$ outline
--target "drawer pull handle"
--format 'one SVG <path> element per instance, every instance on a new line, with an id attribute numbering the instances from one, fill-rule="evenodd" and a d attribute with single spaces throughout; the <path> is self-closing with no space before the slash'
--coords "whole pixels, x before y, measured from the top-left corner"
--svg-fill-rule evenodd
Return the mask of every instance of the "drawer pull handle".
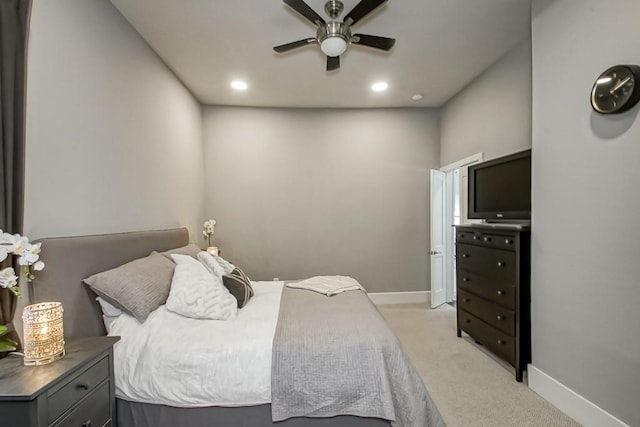
<path id="1" fill-rule="evenodd" d="M 501 320 L 505 319 L 500 315 L 497 315 L 497 320 L 501 321 Z"/>
<path id="2" fill-rule="evenodd" d="M 497 264 L 498 267 L 504 267 L 506 264 L 504 262 L 500 262 L 500 260 Z"/>
<path id="3" fill-rule="evenodd" d="M 465 277 L 462 278 L 463 282 L 469 282 L 470 280 L 469 278 Z"/>
<path id="4" fill-rule="evenodd" d="M 504 345 L 505 343 L 505 341 L 501 340 L 497 340 L 497 343 L 500 345 Z"/>
<path id="5" fill-rule="evenodd" d="M 480 238 L 478 236 L 474 236 L 473 238 L 474 240 L 478 240 Z"/>
<path id="6" fill-rule="evenodd" d="M 469 258 L 469 254 L 466 254 L 466 253 L 461 256 L 464 258 Z"/>
<path id="7" fill-rule="evenodd" d="M 91 420 L 88 420 L 84 422 L 80 425 L 83 427 L 91 427 Z"/>
<path id="8" fill-rule="evenodd" d="M 491 238 L 489 237 L 485 237 L 484 240 L 486 242 L 490 242 L 491 240 Z"/>
<path id="9" fill-rule="evenodd" d="M 86 390 L 84 391 L 89 390 L 89 385 L 84 383 L 80 383 L 76 385 L 76 386 L 77 389 Z"/>
<path id="10" fill-rule="evenodd" d="M 458 237 L 462 239 L 463 238 L 465 237 L 465 234 L 459 234 L 459 236 Z"/>
<path id="11" fill-rule="evenodd" d="M 468 302 L 471 301 L 467 298 L 463 298 L 463 302 Z"/>
<path id="12" fill-rule="evenodd" d="M 498 290 L 497 293 L 499 295 L 504 295 L 505 292 L 501 290 Z"/>
<path id="13" fill-rule="evenodd" d="M 471 320 L 469 319 L 464 319 L 464 322 L 468 324 L 469 323 L 471 323 Z"/>
<path id="14" fill-rule="evenodd" d="M 512 240 L 508 239 L 505 239 L 505 244 L 512 244 Z"/>

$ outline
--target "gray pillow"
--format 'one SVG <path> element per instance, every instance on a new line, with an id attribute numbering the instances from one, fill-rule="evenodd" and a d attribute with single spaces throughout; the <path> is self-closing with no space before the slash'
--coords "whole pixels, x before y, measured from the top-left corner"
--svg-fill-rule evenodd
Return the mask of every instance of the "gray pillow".
<path id="1" fill-rule="evenodd" d="M 132 315 L 140 322 L 144 322 L 150 313 L 166 302 L 170 289 L 175 264 L 163 256 L 157 253 L 153 253 L 147 257 L 138 259 L 113 269 L 96 274 L 83 280 L 96 294 L 111 304 Z"/>
<path id="2" fill-rule="evenodd" d="M 161 255 L 165 256 L 169 261 L 174 262 L 170 255 L 174 254 L 187 255 L 196 258 L 197 254 L 203 250 L 193 243 L 189 243 L 188 245 L 181 247 L 161 252 Z"/>
<path id="3" fill-rule="evenodd" d="M 241 308 L 245 306 L 249 300 L 254 294 L 254 292 L 252 288 L 250 279 L 246 275 L 240 268 L 236 267 L 230 273 L 222 276 L 224 286 L 228 289 L 231 294 L 236 298 L 238 307 Z"/>

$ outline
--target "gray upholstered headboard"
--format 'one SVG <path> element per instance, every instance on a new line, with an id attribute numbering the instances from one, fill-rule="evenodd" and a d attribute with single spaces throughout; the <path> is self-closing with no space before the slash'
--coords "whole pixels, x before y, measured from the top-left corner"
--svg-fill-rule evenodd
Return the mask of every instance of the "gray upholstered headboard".
<path id="1" fill-rule="evenodd" d="M 46 265 L 43 271 L 38 272 L 32 287 L 31 303 L 50 301 L 62 302 L 64 310 L 64 329 L 66 338 L 101 335 L 105 334 L 101 310 L 95 299 L 96 295 L 81 281 L 92 275 L 118 266 L 135 259 L 147 256 L 153 251 L 162 251 L 187 245 L 189 240 L 187 228 L 174 229 L 72 237 L 48 238 L 37 240 L 43 244 L 41 256 Z"/>

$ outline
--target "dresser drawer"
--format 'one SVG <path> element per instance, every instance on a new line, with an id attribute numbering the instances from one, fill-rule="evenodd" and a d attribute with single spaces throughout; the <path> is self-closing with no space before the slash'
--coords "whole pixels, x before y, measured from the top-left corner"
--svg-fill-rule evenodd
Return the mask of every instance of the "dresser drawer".
<path id="1" fill-rule="evenodd" d="M 487 277 L 490 277 L 497 281 L 503 281 L 513 283 L 516 277 L 516 260 L 515 253 L 510 251 L 495 249 L 485 249 L 485 262 L 483 271 Z"/>
<path id="2" fill-rule="evenodd" d="M 515 287 L 513 283 L 508 283 L 500 282 L 477 275 L 464 270 L 457 269 L 457 287 L 462 290 L 483 297 L 504 307 L 511 310 L 515 309 Z"/>
<path id="3" fill-rule="evenodd" d="M 516 237 L 510 235 L 506 235 L 486 233 L 482 233 L 482 239 L 481 241 L 483 246 L 501 249 L 515 250 L 516 244 Z"/>
<path id="4" fill-rule="evenodd" d="M 109 424 L 111 420 L 110 407 L 109 382 L 106 382 L 95 390 L 75 408 L 63 419 L 54 427 L 102 427 Z"/>
<path id="5" fill-rule="evenodd" d="M 109 377 L 109 359 L 105 357 L 89 368 L 75 377 L 70 381 L 59 389 L 52 391 L 52 394 L 48 396 L 47 402 L 48 408 L 48 422 L 50 423 L 55 420 L 66 411 L 90 393 L 96 386 Z"/>
<path id="6" fill-rule="evenodd" d="M 508 335 L 491 326 L 475 316 L 459 308 L 458 313 L 458 327 L 468 333 L 473 339 L 482 344 L 488 349 L 511 364 L 515 364 L 515 344 L 514 337 Z"/>
<path id="7" fill-rule="evenodd" d="M 515 316 L 514 311 L 509 310 L 463 290 L 458 290 L 457 303 L 460 308 L 473 315 L 496 327 L 505 333 L 511 336 L 515 335 Z"/>
<path id="8" fill-rule="evenodd" d="M 458 229 L 456 233 L 456 242 L 459 243 L 477 244 L 481 244 L 481 233 L 476 231 L 460 229 Z"/>
<path id="9" fill-rule="evenodd" d="M 516 260 L 515 253 L 510 251 L 486 248 L 465 244 L 458 244 L 456 247 L 456 267 L 481 276 L 490 277 L 494 280 L 500 281 L 513 282 L 516 276 Z"/>
<path id="10" fill-rule="evenodd" d="M 481 273 L 484 265 L 484 249 L 470 244 L 466 244 L 458 243 L 456 246 L 456 265 L 458 268 L 462 268 L 468 271 Z"/>

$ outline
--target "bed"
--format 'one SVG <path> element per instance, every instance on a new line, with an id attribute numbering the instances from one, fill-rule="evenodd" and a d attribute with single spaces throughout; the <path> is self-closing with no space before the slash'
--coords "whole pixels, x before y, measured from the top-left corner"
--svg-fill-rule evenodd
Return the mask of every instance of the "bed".
<path id="1" fill-rule="evenodd" d="M 257 299 L 281 305 L 275 309 L 277 317 L 272 338 L 267 331 L 262 333 L 272 345 L 271 372 L 267 372 L 272 399 L 234 405 L 231 401 L 221 406 L 207 406 L 205 401 L 190 405 L 164 403 L 149 398 L 133 399 L 121 384 L 117 404 L 118 426 L 259 426 L 312 427 L 445 426 L 421 379 L 402 350 L 397 340 L 364 292 L 353 291 L 330 297 L 306 290 L 294 289 L 274 283 L 259 283 L 255 284 Z M 43 257 L 47 264 L 31 290 L 32 301 L 61 301 L 64 307 L 65 337 L 71 338 L 106 334 L 103 313 L 94 293 L 81 282 L 88 277 L 149 255 L 153 251 L 159 252 L 188 245 L 188 230 L 180 229 L 43 239 Z M 143 341 L 139 337 L 150 336 L 149 330 L 139 329 L 137 338 L 131 331 L 152 321 L 137 326 L 123 321 L 110 331 L 121 336 L 123 340 L 115 346 L 116 370 L 125 365 L 127 342 Z M 257 303 L 239 310 L 238 321 L 252 316 L 275 316 L 249 307 L 259 307 Z M 355 389 L 346 397 L 329 396 L 328 387 L 350 387 Z M 176 345 L 174 353 L 189 357 L 191 346 Z M 149 317 L 169 316 L 162 306 Z M 217 366 L 193 375 L 206 378 Z M 175 330 L 187 336 L 186 330 L 187 326 L 175 326 Z M 318 404 L 316 399 L 319 394 L 325 399 Z M 336 414 L 335 407 L 347 408 Z M 145 347 L 140 353 L 150 353 Z M 361 323 L 359 317 L 369 319 Z"/>

